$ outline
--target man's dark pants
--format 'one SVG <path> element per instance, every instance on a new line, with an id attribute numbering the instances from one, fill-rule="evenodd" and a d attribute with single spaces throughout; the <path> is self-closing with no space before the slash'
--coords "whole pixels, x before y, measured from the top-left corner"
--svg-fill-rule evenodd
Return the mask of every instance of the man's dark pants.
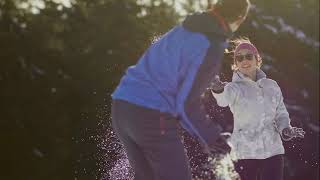
<path id="1" fill-rule="evenodd" d="M 112 109 L 112 125 L 115 132 L 120 140 L 123 144 L 125 149 L 131 166 L 135 173 L 135 180 L 191 180 L 191 174 L 189 165 L 184 148 L 178 133 L 178 121 L 167 113 L 162 113 L 159 111 L 139 106 L 120 100 L 113 100 Z"/>

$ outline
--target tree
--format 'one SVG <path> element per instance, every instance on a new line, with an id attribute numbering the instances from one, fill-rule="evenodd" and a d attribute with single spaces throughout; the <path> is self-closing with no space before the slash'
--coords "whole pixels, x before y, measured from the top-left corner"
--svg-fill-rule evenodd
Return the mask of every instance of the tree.
<path id="1" fill-rule="evenodd" d="M 80 179 L 93 179 L 97 175 L 95 154 L 97 149 L 90 139 L 85 139 L 94 133 L 101 119 L 97 115 L 104 103 L 110 103 L 109 97 L 125 68 L 136 61 L 146 47 L 150 44 L 152 37 L 165 31 L 175 23 L 178 17 L 172 8 L 162 1 L 157 6 L 153 5 L 148 6 L 140 5 L 132 0 L 79 0 L 70 7 L 66 7 L 54 1 L 42 1 L 41 7 L 34 6 L 27 1 L 18 1 L 5 0 L 0 2 L 0 40 L 1 54 L 0 78 L 2 86 L 0 90 L 1 98 L 1 106 L 2 132 L 1 141 L 6 144 L 1 151 L 5 157 L 3 161 L 5 173 L 0 176 L 5 179 L 72 179 L 76 176 Z"/>

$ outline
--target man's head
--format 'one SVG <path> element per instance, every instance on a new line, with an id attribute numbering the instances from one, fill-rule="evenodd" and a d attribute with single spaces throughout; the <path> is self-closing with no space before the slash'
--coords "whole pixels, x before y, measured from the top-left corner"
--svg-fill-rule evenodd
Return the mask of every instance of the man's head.
<path id="1" fill-rule="evenodd" d="M 250 7 L 250 3 L 249 0 L 219 0 L 214 4 L 213 4 L 209 11 L 213 11 L 218 14 L 224 19 L 226 24 L 228 24 L 231 31 L 234 32 L 238 29 L 241 24 L 246 18 Z"/>

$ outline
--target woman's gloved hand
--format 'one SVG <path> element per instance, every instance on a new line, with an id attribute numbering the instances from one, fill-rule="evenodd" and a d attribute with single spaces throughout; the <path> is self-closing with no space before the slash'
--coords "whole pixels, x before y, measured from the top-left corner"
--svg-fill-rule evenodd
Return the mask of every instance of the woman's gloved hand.
<path id="1" fill-rule="evenodd" d="M 216 75 L 213 80 L 210 86 L 210 89 L 215 93 L 222 93 L 224 89 L 225 85 L 229 82 L 223 82 L 221 81 L 219 76 L 217 75 Z"/>
<path id="2" fill-rule="evenodd" d="M 288 128 L 284 128 L 282 132 L 282 136 L 284 140 L 288 141 L 294 138 L 304 138 L 305 132 L 302 128 L 292 127 Z"/>

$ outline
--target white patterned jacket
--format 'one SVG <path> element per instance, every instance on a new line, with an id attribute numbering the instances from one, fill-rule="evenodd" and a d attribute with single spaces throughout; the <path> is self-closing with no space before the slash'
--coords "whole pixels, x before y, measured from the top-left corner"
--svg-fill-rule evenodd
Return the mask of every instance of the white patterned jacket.
<path id="1" fill-rule="evenodd" d="M 262 70 L 258 69 L 257 72 L 257 81 L 254 81 L 249 78 L 244 76 L 241 72 L 235 71 L 231 82 L 226 85 L 223 92 L 219 94 L 212 92 L 213 95 L 216 99 L 219 106 L 224 107 L 229 106 L 234 118 L 234 129 L 230 140 L 233 147 L 232 152 L 236 155 L 237 159 L 265 159 L 278 154 L 284 154 L 284 149 L 280 134 L 284 128 L 291 127 L 289 115 L 283 101 L 281 90 L 276 81 L 266 78 L 266 74 Z"/>

